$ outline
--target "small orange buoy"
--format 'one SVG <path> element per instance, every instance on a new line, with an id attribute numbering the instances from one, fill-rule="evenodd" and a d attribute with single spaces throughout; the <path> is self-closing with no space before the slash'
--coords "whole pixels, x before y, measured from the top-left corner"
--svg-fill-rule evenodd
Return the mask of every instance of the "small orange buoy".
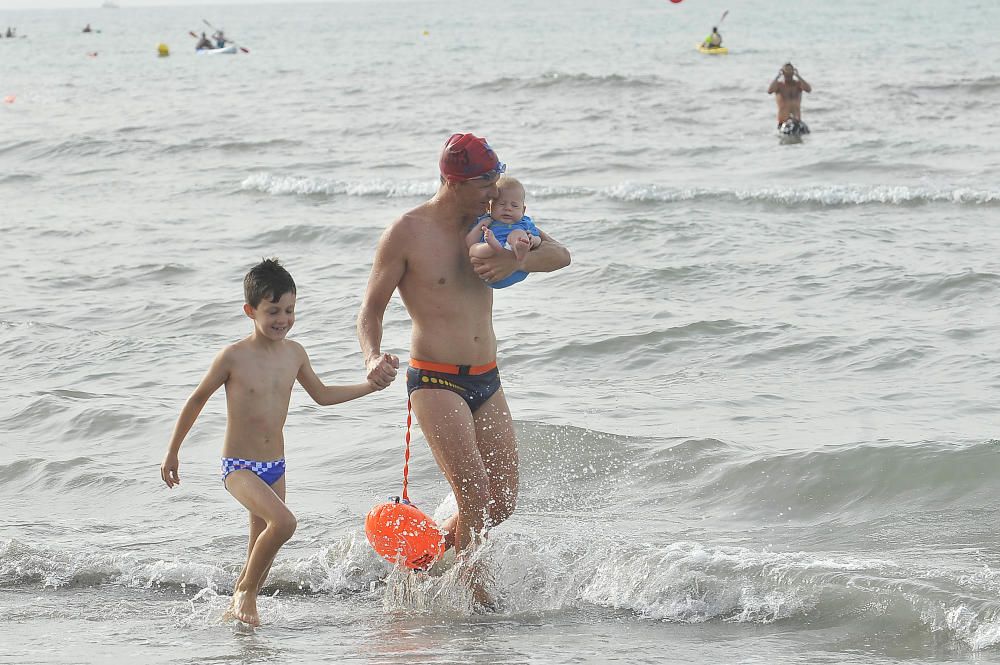
<path id="1" fill-rule="evenodd" d="M 377 553 L 392 563 L 398 563 L 415 570 L 423 570 L 429 568 L 444 551 L 443 537 L 434 520 L 415 507 L 406 498 L 392 497 L 388 502 L 376 505 L 368 514 L 365 521 L 365 531 L 368 540 Z"/>

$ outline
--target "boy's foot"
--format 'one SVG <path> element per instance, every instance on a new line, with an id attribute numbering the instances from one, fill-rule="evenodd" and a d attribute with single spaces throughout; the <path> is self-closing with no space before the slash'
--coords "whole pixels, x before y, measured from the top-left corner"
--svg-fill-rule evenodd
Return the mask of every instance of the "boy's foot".
<path id="1" fill-rule="evenodd" d="M 260 625 L 260 621 L 256 605 L 256 595 L 243 591 L 235 591 L 233 595 L 232 603 L 230 607 L 223 616 L 224 620 L 230 620 L 234 619 L 255 627 Z"/>

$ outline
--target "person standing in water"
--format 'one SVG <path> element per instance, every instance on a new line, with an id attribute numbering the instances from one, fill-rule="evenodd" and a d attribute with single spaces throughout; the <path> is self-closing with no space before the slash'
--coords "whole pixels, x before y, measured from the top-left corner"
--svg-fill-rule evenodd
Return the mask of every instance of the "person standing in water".
<path id="1" fill-rule="evenodd" d="M 434 457 L 454 492 L 459 511 L 441 523 L 446 547 L 454 547 L 459 554 L 476 544 L 486 530 L 506 520 L 516 508 L 519 477 L 518 451 L 512 421 L 496 362 L 497 342 L 493 327 L 493 290 L 488 286 L 518 271 L 549 272 L 568 266 L 571 259 L 567 249 L 540 230 L 541 242 L 519 260 L 512 251 L 504 249 L 472 258 L 465 236 L 498 195 L 497 181 L 506 168 L 485 140 L 470 134 L 455 134 L 448 139 L 439 158 L 440 184 L 436 195 L 391 223 L 379 240 L 357 323 L 358 335 L 370 381 L 381 389 L 393 382 L 399 366 L 398 358 L 382 351 L 383 318 L 390 299 L 397 288 L 413 324 L 407 385 L 413 410 Z"/>
<path id="2" fill-rule="evenodd" d="M 792 63 L 788 62 L 781 69 L 776 77 L 771 83 L 768 89 L 768 94 L 775 94 L 777 109 L 777 124 L 779 129 L 789 120 L 793 121 L 805 129 L 801 133 L 808 133 L 808 129 L 801 118 L 801 104 L 802 92 L 812 92 L 811 85 L 801 77 Z"/>

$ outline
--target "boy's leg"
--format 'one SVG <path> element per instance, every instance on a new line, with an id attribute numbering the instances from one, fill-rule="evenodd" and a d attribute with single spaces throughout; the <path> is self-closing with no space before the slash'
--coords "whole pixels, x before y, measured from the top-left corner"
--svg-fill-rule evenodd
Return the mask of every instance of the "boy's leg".
<path id="1" fill-rule="evenodd" d="M 244 469 L 232 472 L 226 479 L 226 488 L 251 514 L 262 519 L 266 525 L 253 541 L 244 570 L 235 588 L 232 613 L 237 619 L 252 625 L 260 625 L 256 604 L 256 596 L 279 549 L 292 535 L 296 527 L 296 520 L 279 495 L 252 472 Z M 284 478 L 274 485 L 281 485 L 282 495 L 284 488 Z"/>
<path id="2" fill-rule="evenodd" d="M 249 517 L 249 539 L 247 553 L 247 560 L 248 562 L 257 539 L 266 527 L 267 523 L 263 518 L 257 516 L 252 513 L 248 513 Z M 286 499 L 286 491 L 285 476 L 283 476 L 270 487 L 284 503 Z M 241 583 L 246 575 L 247 566 L 245 562 L 236 583 L 237 588 Z M 270 564 L 261 579 L 258 589 L 258 593 L 265 585 L 270 568 Z"/>

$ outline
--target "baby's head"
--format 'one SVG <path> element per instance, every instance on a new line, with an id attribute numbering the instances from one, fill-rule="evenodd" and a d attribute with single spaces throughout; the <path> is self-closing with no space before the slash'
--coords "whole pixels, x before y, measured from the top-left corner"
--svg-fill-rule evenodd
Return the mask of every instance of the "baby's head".
<path id="1" fill-rule="evenodd" d="M 523 185 L 514 177 L 502 175 L 496 184 L 500 194 L 491 202 L 490 215 L 494 220 L 509 224 L 519 222 L 526 212 L 525 197 L 525 191 Z"/>
<path id="2" fill-rule="evenodd" d="M 258 332 L 272 339 L 282 339 L 294 324 L 294 310 L 296 298 L 296 286 L 291 276 L 277 259 L 264 259 L 246 274 L 244 280 L 245 305 L 244 310 L 247 316 L 254 320 Z"/>

